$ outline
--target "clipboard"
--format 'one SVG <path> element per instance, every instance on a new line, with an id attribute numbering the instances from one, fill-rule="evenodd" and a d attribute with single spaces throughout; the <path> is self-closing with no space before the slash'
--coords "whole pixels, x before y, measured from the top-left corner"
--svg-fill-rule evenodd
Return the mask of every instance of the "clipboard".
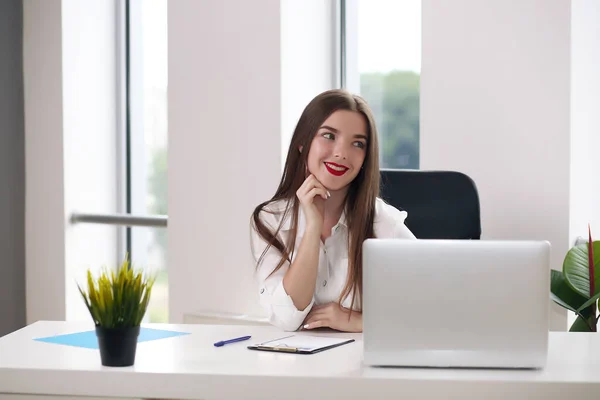
<path id="1" fill-rule="evenodd" d="M 354 339 L 326 337 L 318 336 L 290 335 L 284 337 L 248 346 L 247 348 L 251 350 L 278 352 L 300 354 L 313 354 L 337 347 L 343 345 L 354 342 Z"/>

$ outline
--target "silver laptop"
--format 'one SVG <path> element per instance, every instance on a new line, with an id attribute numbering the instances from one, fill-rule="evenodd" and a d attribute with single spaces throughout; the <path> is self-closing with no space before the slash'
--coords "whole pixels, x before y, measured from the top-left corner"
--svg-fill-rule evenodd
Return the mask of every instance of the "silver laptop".
<path id="1" fill-rule="evenodd" d="M 495 241 L 370 239 L 363 244 L 363 320 L 364 364 L 374 366 L 504 368 L 544 368 L 547 356 L 549 322 L 550 258 L 550 243 L 543 241 Z"/>

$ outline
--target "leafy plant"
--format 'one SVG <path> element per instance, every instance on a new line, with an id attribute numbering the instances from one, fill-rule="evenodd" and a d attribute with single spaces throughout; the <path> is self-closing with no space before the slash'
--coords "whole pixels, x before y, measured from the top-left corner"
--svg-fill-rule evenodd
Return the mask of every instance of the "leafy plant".
<path id="1" fill-rule="evenodd" d="M 122 263 L 116 270 L 108 270 L 104 268 L 98 278 L 94 279 L 91 270 L 87 270 L 87 292 L 78 285 L 79 290 L 96 325 L 106 328 L 125 328 L 139 326 L 146 312 L 155 278 L 154 276 L 144 275 L 143 270 L 134 270 L 131 266 L 127 255 Z"/>
<path id="2" fill-rule="evenodd" d="M 564 260 L 562 272 L 551 270 L 551 299 L 559 305 L 577 314 L 577 318 L 571 327 L 569 331 L 579 331 L 596 332 L 599 316 L 596 316 L 600 294 L 600 241 L 593 242 L 590 229 L 588 226 L 589 242 L 578 245 L 570 249 Z"/>

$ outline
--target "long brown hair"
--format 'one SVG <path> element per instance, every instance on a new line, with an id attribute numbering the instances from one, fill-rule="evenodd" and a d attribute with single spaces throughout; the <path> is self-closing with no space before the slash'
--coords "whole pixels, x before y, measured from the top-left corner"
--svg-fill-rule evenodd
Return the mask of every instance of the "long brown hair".
<path id="1" fill-rule="evenodd" d="M 274 246 L 281 254 L 281 259 L 273 271 L 277 271 L 287 260 L 291 265 L 297 231 L 298 214 L 300 203 L 296 196 L 296 192 L 305 180 L 305 168 L 309 151 L 299 152 L 300 148 L 309 149 L 312 141 L 323 122 L 336 111 L 343 110 L 358 112 L 365 118 L 368 132 L 367 148 L 363 167 L 350 185 L 345 201 L 344 207 L 348 229 L 348 246 L 349 252 L 348 279 L 338 301 L 340 304 L 352 291 L 351 311 L 357 299 L 362 309 L 362 244 L 365 239 L 374 237 L 373 225 L 375 213 L 375 203 L 380 189 L 380 179 L 377 132 L 372 112 L 363 98 L 340 89 L 325 91 L 315 97 L 305 108 L 294 131 L 289 148 L 281 180 L 274 196 L 269 200 L 258 205 L 255 209 L 252 216 L 253 227 L 268 244 L 258 261 L 258 268 L 270 246 Z M 274 213 L 266 206 L 281 199 L 288 202 L 279 226 L 273 233 L 261 220 L 260 215 L 262 211 Z M 278 237 L 283 221 L 287 218 L 292 218 L 290 240 L 284 244 Z"/>

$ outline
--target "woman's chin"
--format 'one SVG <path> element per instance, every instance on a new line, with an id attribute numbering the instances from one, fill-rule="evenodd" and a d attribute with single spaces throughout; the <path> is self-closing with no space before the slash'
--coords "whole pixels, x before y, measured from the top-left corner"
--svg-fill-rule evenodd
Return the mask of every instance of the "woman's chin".
<path id="1" fill-rule="evenodd" d="M 346 189 L 348 185 L 348 183 L 344 182 L 342 182 L 336 178 L 332 179 L 328 178 L 324 178 L 321 182 L 329 192 L 335 192 Z"/>
<path id="2" fill-rule="evenodd" d="M 319 181 L 322 185 L 323 184 L 329 192 L 343 190 L 348 187 L 351 181 L 349 181 L 345 174 L 341 176 L 335 176 L 328 171 L 319 171 L 319 174 L 314 175 Z"/>

